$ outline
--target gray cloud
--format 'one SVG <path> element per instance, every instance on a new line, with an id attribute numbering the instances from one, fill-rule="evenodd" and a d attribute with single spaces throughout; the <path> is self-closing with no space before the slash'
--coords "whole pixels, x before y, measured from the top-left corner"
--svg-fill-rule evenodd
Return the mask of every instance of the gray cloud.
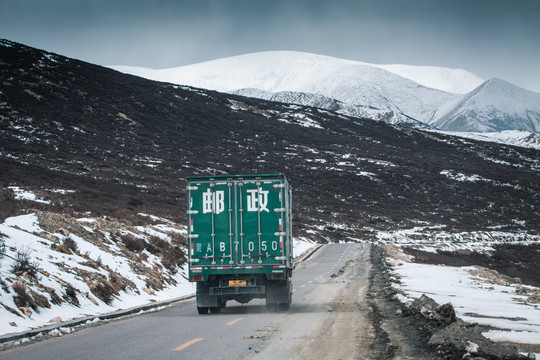
<path id="1" fill-rule="evenodd" d="M 540 33 L 540 2 L 535 0 L 406 0 L 282 0 L 266 1 L 244 0 L 130 0 L 90 0 L 84 1 L 62 0 L 3 0 L 0 15 L 0 36 L 5 38 L 102 65 L 123 64 L 160 68 L 178 66 L 256 51 L 277 50 L 295 50 L 376 63 L 397 63 L 440 66 L 466 69 L 484 78 L 498 77 L 528 89 L 540 92 L 540 44 L 538 40 Z"/>

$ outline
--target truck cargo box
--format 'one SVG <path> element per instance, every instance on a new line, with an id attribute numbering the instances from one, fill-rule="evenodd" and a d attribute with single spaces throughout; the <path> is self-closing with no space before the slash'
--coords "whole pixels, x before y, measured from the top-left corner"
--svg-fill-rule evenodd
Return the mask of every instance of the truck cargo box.
<path id="1" fill-rule="evenodd" d="M 266 298 L 268 306 L 280 305 L 287 309 L 291 302 L 292 242 L 291 190 L 285 175 L 226 175 L 228 176 L 192 177 L 187 178 L 187 203 L 189 280 L 197 282 L 197 303 L 200 313 L 205 313 L 209 309 L 215 313 L 225 306 L 226 300 L 236 300 L 240 302 L 247 302 L 254 298 Z"/>

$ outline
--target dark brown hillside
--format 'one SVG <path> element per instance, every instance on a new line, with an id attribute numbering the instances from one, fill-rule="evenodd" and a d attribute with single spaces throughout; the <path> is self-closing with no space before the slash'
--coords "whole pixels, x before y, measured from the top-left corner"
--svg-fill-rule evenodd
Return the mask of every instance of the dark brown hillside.
<path id="1" fill-rule="evenodd" d="M 146 80 L 87 63 L 2 40 L 0 46 L 0 187 L 21 186 L 54 201 L 52 205 L 32 203 L 23 205 L 79 214 L 89 211 L 95 216 L 106 215 L 132 220 L 140 211 L 177 219 L 185 217 L 185 177 L 198 174 L 285 173 L 293 186 L 296 234 L 307 234 L 306 230 L 314 230 L 334 241 L 345 237 L 372 238 L 376 231 L 432 225 L 451 232 L 495 230 L 538 234 L 540 229 L 539 199 L 540 185 L 538 173 L 540 155 L 538 151 L 448 137 L 363 119 L 351 118 L 314 108 L 276 103 Z M 67 194 L 54 193 L 50 189 L 77 190 Z"/>

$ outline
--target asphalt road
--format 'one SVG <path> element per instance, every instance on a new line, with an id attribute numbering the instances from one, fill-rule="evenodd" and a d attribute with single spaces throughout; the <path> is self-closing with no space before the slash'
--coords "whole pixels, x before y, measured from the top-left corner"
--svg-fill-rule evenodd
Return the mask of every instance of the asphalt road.
<path id="1" fill-rule="evenodd" d="M 83 329 L 71 334 L 7 350 L 0 353 L 1 359 L 38 359 L 42 360 L 77 359 L 292 359 L 356 358 L 362 353 L 357 343 L 364 343 L 368 335 L 369 325 L 366 319 L 367 310 L 363 310 L 364 296 L 368 285 L 369 261 L 369 244 L 332 244 L 324 247 L 310 259 L 298 267 L 293 274 L 293 305 L 289 312 L 274 312 L 267 310 L 264 300 L 256 300 L 244 305 L 230 301 L 220 314 L 198 315 L 194 300 L 176 304 L 160 311 L 111 322 L 95 327 Z"/>

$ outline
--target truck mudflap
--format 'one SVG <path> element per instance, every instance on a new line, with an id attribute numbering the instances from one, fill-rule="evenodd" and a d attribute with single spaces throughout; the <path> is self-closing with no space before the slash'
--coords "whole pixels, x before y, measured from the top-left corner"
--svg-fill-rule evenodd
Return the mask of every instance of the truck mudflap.
<path id="1" fill-rule="evenodd" d="M 217 307 L 218 305 L 218 297 L 213 295 L 210 295 L 209 290 L 210 292 L 210 287 L 206 284 L 202 282 L 197 282 L 196 296 L 197 304 L 198 307 Z"/>
<path id="2" fill-rule="evenodd" d="M 272 309 L 277 307 L 281 310 L 289 310 L 290 306 L 292 302 L 292 282 L 289 280 L 285 281 L 269 281 L 266 286 L 266 304 L 268 308 Z"/>
<path id="3" fill-rule="evenodd" d="M 197 308 L 199 314 L 205 314 L 209 311 L 213 313 L 219 313 L 222 309 L 226 307 L 227 300 L 223 296 L 210 295 L 210 287 L 206 284 L 202 282 L 197 282 L 196 298 Z"/>

